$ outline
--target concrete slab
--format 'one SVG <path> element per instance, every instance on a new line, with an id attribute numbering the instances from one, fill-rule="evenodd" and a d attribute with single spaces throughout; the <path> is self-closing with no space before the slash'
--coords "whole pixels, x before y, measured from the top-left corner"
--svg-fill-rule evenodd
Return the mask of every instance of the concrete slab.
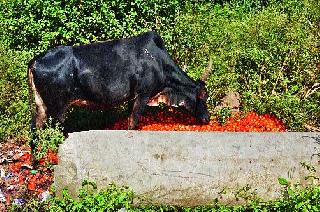
<path id="1" fill-rule="evenodd" d="M 57 192 L 59 196 L 63 188 L 68 188 L 72 195 L 76 196 L 83 180 L 88 178 L 97 182 L 98 188 L 102 188 L 112 182 L 118 185 L 129 186 L 137 194 L 146 201 L 158 204 L 169 204 L 190 206 L 210 203 L 217 198 L 224 203 L 235 203 L 237 199 L 234 194 L 241 195 L 241 191 L 250 189 L 243 195 L 256 194 L 263 198 L 270 199 L 278 197 L 280 193 L 281 187 L 278 183 L 278 177 L 285 177 L 293 182 L 308 183 L 303 179 L 308 173 L 306 169 L 301 166 L 300 162 L 313 163 L 318 169 L 316 175 L 320 176 L 319 171 L 320 133 L 297 133 L 293 132 L 281 133 L 234 133 L 212 132 L 161 132 L 139 131 L 84 131 L 70 134 L 68 139 L 59 147 L 59 164 L 55 168 L 54 175 Z"/>

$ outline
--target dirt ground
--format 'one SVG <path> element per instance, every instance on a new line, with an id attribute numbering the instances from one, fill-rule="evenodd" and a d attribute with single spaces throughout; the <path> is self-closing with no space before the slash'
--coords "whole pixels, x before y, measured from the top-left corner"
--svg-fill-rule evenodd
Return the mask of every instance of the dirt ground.
<path id="1" fill-rule="evenodd" d="M 0 211 L 6 211 L 11 204 L 22 205 L 31 200 L 32 199 L 38 199 L 41 201 L 45 200 L 52 195 L 50 188 L 53 182 L 53 171 L 51 167 L 58 162 L 56 154 L 50 151 L 44 158 L 40 159 L 36 167 L 32 165 L 30 149 L 26 141 L 10 140 L 4 143 L 0 143 Z"/>

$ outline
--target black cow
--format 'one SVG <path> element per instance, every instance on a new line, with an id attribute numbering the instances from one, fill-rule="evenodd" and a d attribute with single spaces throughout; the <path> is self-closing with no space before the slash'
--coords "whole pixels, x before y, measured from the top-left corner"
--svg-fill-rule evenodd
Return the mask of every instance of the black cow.
<path id="1" fill-rule="evenodd" d="M 194 114 L 201 123 L 208 123 L 209 117 L 206 104 L 207 94 L 204 82 L 200 80 L 196 81 L 192 80 L 187 74 L 177 67 L 167 52 L 162 39 L 157 33 L 150 31 L 135 37 L 78 46 L 61 46 L 50 50 L 36 57 L 29 62 L 28 76 L 29 82 L 30 99 L 32 102 L 34 95 L 36 108 L 32 118 L 31 129 L 42 128 L 46 119 L 50 116 L 61 122 L 65 121 L 63 115 L 67 108 L 74 103 L 81 105 L 88 105 L 92 104 L 114 106 L 127 101 L 132 101 L 132 112 L 129 119 L 129 129 L 137 129 L 139 117 L 143 112 L 146 105 L 157 105 L 160 101 L 170 105 L 184 106 L 189 111 Z"/>

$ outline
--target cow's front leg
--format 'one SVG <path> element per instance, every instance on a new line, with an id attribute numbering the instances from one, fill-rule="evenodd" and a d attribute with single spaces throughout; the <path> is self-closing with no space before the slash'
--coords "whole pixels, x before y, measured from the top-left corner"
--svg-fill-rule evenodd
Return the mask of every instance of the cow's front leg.
<path id="1" fill-rule="evenodd" d="M 139 119 L 142 114 L 143 113 L 149 99 L 149 96 L 146 96 L 138 95 L 135 99 L 132 106 L 132 110 L 131 114 L 129 118 L 128 129 L 130 130 L 137 129 L 139 125 Z"/>

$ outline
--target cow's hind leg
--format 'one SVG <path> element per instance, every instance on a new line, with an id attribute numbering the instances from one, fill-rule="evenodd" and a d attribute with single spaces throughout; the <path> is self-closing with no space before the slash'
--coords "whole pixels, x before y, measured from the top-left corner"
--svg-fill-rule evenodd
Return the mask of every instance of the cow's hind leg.
<path id="1" fill-rule="evenodd" d="M 132 105 L 132 110 L 131 114 L 129 118 L 128 129 L 130 130 L 137 129 L 139 124 L 139 119 L 142 114 L 144 111 L 149 99 L 149 96 L 147 95 L 137 95 L 135 99 L 132 101 L 134 101 Z"/>
<path id="2" fill-rule="evenodd" d="M 50 104 L 52 103 L 40 104 L 41 105 L 36 104 L 36 111 L 32 117 L 32 121 L 31 126 L 34 130 L 36 128 L 40 129 L 44 129 L 46 127 L 46 123 L 48 119 L 48 118 L 52 118 L 53 122 L 52 124 L 54 124 L 58 122 L 63 123 L 64 123 L 65 119 L 64 114 L 67 108 L 67 103 L 65 102 L 59 102 L 55 104 L 57 105 Z M 48 104 L 48 107 L 44 106 Z"/>

